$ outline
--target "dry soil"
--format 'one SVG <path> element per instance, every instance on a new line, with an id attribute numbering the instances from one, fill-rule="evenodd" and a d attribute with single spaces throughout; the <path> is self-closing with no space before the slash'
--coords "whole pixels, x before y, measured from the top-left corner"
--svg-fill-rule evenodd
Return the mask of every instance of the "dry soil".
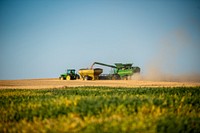
<path id="1" fill-rule="evenodd" d="M 24 80 L 0 80 L 0 89 L 35 89 L 62 88 L 69 87 L 88 86 L 100 86 L 119 87 L 134 87 L 132 88 L 139 87 L 193 87 L 200 86 L 200 82 L 166 82 L 156 81 L 138 80 L 100 80 L 90 81 L 76 80 L 70 81 L 55 79 L 26 79 Z"/>

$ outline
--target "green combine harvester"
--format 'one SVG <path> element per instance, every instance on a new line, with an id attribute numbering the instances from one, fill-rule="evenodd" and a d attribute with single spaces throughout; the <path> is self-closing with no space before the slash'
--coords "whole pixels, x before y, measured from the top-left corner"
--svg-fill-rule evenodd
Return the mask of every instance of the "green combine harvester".
<path id="1" fill-rule="evenodd" d="M 111 65 L 98 62 L 94 62 L 91 67 L 90 69 L 81 69 L 80 68 L 79 73 L 82 79 L 86 80 L 91 79 L 91 80 L 100 79 L 118 80 L 122 79 L 126 80 L 130 79 L 131 76 L 136 73 L 140 73 L 140 68 L 136 66 L 137 67 L 133 67 L 131 63 L 125 64 L 119 63 L 115 63 L 115 65 Z M 100 65 L 105 66 L 113 68 L 113 72 L 109 74 L 105 75 L 100 75 L 103 71 L 103 70 L 99 68 L 97 69 L 98 68 L 93 69 L 93 66 L 97 64 L 98 65 Z"/>

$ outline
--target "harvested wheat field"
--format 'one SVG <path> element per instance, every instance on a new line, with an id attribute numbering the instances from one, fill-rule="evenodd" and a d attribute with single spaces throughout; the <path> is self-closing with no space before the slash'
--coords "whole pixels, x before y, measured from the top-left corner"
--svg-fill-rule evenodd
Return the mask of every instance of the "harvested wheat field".
<path id="1" fill-rule="evenodd" d="M 70 81 L 55 79 L 28 79 L 24 80 L 0 80 L 0 89 L 11 89 L 9 88 L 16 89 L 35 89 L 54 88 L 62 88 L 69 87 L 88 86 L 98 86 L 117 87 L 160 87 L 193 87 L 200 86 L 200 82 L 172 82 L 166 81 L 168 82 L 161 81 L 157 81 L 139 80 L 98 80 L 92 81 L 74 80 Z"/>

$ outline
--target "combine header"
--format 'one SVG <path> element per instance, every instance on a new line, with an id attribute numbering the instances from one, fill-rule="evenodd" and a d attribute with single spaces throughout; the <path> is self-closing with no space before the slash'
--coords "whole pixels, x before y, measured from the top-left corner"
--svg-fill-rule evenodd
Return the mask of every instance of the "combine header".
<path id="1" fill-rule="evenodd" d="M 105 79 L 119 80 L 122 79 L 128 80 L 134 73 L 140 73 L 140 68 L 138 67 L 133 67 L 132 64 L 128 63 L 130 64 L 115 63 L 115 65 L 111 65 L 98 62 L 94 62 L 90 68 L 91 69 L 81 69 L 80 68 L 79 73 L 82 79 L 86 80 Z M 113 68 L 113 73 L 111 73 L 107 75 L 100 75 L 103 71 L 103 69 L 99 68 L 95 68 L 94 70 L 93 66 L 97 64 L 98 65 L 100 65 L 105 66 Z"/>

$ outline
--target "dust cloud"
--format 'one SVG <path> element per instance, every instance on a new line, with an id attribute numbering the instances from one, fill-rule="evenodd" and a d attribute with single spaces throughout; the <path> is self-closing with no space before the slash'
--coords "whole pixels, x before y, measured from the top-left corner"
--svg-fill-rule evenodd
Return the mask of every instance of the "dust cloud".
<path id="1" fill-rule="evenodd" d="M 157 50 L 155 50 L 155 54 L 150 61 L 146 64 L 144 69 L 145 72 L 140 74 L 136 74 L 132 76 L 133 81 L 134 80 L 144 80 L 159 81 L 180 82 L 200 82 L 200 74 L 196 72 L 189 71 L 178 73 L 179 69 L 181 69 L 185 66 L 181 66 L 179 61 L 182 55 L 186 51 L 183 51 L 192 45 L 193 43 L 191 39 L 186 30 L 180 29 L 178 29 L 170 34 L 169 36 L 164 37 L 164 39 L 160 41 L 159 46 Z M 188 60 L 184 60 L 189 63 L 191 62 Z"/>
<path id="2" fill-rule="evenodd" d="M 150 69 L 149 72 L 150 73 L 144 74 L 134 74 L 131 79 L 134 80 L 143 80 L 156 81 L 160 81 L 175 82 L 200 82 L 200 74 L 196 73 L 188 73 L 176 75 L 177 74 L 171 74 L 160 71 L 154 71 L 155 69 L 153 70 L 152 68 L 152 72 Z"/>

